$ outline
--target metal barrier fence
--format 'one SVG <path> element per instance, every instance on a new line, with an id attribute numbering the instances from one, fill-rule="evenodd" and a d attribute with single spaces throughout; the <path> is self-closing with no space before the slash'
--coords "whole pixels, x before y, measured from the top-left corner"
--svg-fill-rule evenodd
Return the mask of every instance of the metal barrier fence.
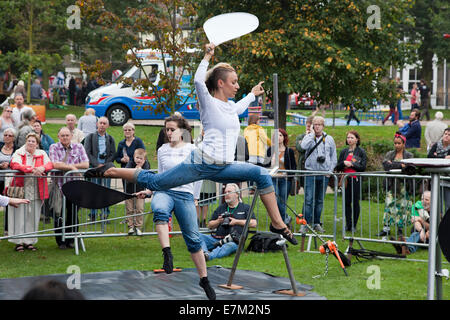
<path id="1" fill-rule="evenodd" d="M 284 193 L 289 195 L 285 204 L 285 210 L 294 234 L 302 237 L 302 248 L 306 238 L 308 239 L 306 251 L 310 251 L 314 240 L 314 249 L 318 248 L 315 235 L 301 230 L 301 225 L 295 223 L 296 215 L 305 214 L 305 181 L 326 177 L 332 182 L 325 184 L 323 208 L 319 223 L 325 228 L 325 233 L 320 236 L 336 241 L 341 234 L 340 239 L 360 243 L 364 241 L 389 244 L 402 244 L 398 239 L 400 235 L 407 238 L 411 235 L 411 207 L 419 199 L 422 191 L 428 188 L 430 176 L 409 176 L 382 172 L 339 174 L 328 172 L 318 172 L 291 170 L 279 170 L 280 175 L 274 181 L 274 185 L 278 182 L 285 187 Z M 12 214 L 4 212 L 3 226 L 7 232 L 0 240 L 7 240 L 18 243 L 20 239 L 47 237 L 59 237 L 63 242 L 67 239 L 74 239 L 75 254 L 79 254 L 79 246 L 85 251 L 84 238 L 129 236 L 129 229 L 139 220 L 140 235 L 157 235 L 151 214 L 151 200 L 146 200 L 142 212 L 127 212 L 126 205 L 122 203 L 99 210 L 79 208 L 77 214 L 67 214 L 75 210 L 66 207 L 66 201 L 62 201 L 62 213 L 58 214 L 54 210 L 50 210 L 48 201 L 26 205 L 27 209 L 20 214 L 25 218 L 25 211 L 34 206 L 34 211 L 39 210 L 39 220 L 35 211 L 35 221 L 26 228 L 22 219 L 17 222 L 20 226 L 15 226 L 11 220 Z M 85 179 L 81 177 L 84 170 L 67 172 L 63 177 L 58 170 L 54 170 L 45 178 L 48 182 L 48 192 L 53 192 L 52 184 L 64 182 L 73 179 Z M 255 231 L 267 231 L 270 223 L 266 210 L 258 198 L 254 211 L 258 224 Z M 216 195 L 202 200 L 199 204 L 206 203 L 208 207 L 206 221 L 210 219 L 214 211 L 223 201 L 222 185 L 218 184 Z M 386 216 L 387 209 L 386 200 L 387 194 L 394 204 L 402 203 L 406 207 L 405 216 Z M 251 204 L 253 187 L 247 182 L 241 182 L 241 198 L 244 203 Z M 103 179 L 93 181 L 123 192 L 123 181 L 119 179 Z M 391 228 L 389 235 L 383 236 L 377 234 L 382 231 L 386 218 Z M 17 171 L 4 171 L 1 176 L 8 181 L 18 173 Z M 346 219 L 349 215 L 351 221 L 355 221 L 355 228 L 346 231 Z M 348 202 L 359 203 L 361 213 L 356 217 L 355 206 L 348 206 Z M 312 207 L 314 212 L 317 189 L 312 189 Z M 404 199 L 402 191 L 406 185 L 408 189 L 408 199 Z M 354 188 L 340 187 L 349 183 L 353 185 L 355 180 L 359 181 Z M 174 217 L 175 228 L 169 234 L 180 234 Z M 417 243 L 417 247 L 428 247 L 428 243 Z M 200 228 L 200 232 L 210 232 L 209 228 Z M 448 180 L 450 187 L 450 178 L 442 177 L 442 181 Z M 26 179 L 40 179 L 28 175 Z M 288 179 L 293 185 L 292 187 L 285 183 Z M 353 212 L 346 214 L 349 207 Z M 283 198 L 278 205 L 283 206 Z M 299 182 L 302 187 L 296 187 Z M 393 212 L 399 209 L 394 207 Z M 32 190 L 35 195 L 37 190 Z M 31 184 L 36 188 L 37 184 Z M 318 221 L 312 221 L 313 225 Z"/>

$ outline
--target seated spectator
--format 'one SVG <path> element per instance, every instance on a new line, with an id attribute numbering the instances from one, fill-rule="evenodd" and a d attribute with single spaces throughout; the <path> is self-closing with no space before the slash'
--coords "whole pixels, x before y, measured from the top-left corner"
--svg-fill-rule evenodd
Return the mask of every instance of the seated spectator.
<path id="1" fill-rule="evenodd" d="M 444 133 L 444 130 L 448 127 L 446 123 L 442 121 L 443 119 L 443 114 L 441 111 L 437 111 L 435 115 L 435 120 L 432 121 L 427 124 L 425 131 L 425 136 L 427 147 L 427 151 L 429 151 L 434 144 L 441 139 Z"/>
<path id="2" fill-rule="evenodd" d="M 410 197 L 410 180 L 405 181 L 404 179 L 388 178 L 385 181 L 386 185 L 382 188 L 386 191 L 385 206 L 383 218 L 383 230 L 378 233 L 377 236 L 384 237 L 390 233 L 390 226 L 395 223 L 398 228 L 398 232 L 402 234 L 402 230 L 407 222 L 407 218 L 412 204 Z M 406 139 L 403 135 L 396 133 L 394 139 L 394 150 L 387 152 L 382 163 L 384 171 L 389 171 L 393 169 L 401 169 L 406 166 L 400 160 L 413 158 L 413 154 L 409 152 L 405 149 Z"/>
<path id="3" fill-rule="evenodd" d="M 425 191 L 422 195 L 421 201 L 417 201 L 412 208 L 411 221 L 413 225 L 411 234 L 406 240 L 406 244 L 399 245 L 394 243 L 394 246 L 398 254 L 402 254 L 403 255 L 415 253 L 419 247 L 414 243 L 428 243 L 429 239 L 430 215 L 431 191 Z M 404 237 L 400 237 L 401 241 L 405 241 Z"/>
<path id="4" fill-rule="evenodd" d="M 95 115 L 95 110 L 92 108 L 87 108 L 83 116 L 81 116 L 78 122 L 77 129 L 81 130 L 86 138 L 88 134 L 96 132 L 97 128 L 97 118 Z"/>
<path id="5" fill-rule="evenodd" d="M 36 117 L 36 113 L 31 109 L 27 110 L 26 110 L 21 113 L 21 122 L 19 123 L 18 130 L 18 134 L 16 140 L 16 144 L 18 148 L 22 147 L 25 144 L 27 135 L 32 132 L 34 132 L 34 130 L 33 125 L 37 118 Z"/>
<path id="6" fill-rule="evenodd" d="M 16 174 L 7 188 L 14 187 L 23 187 L 23 199 L 30 199 L 30 204 L 20 205 L 16 208 L 12 206 L 8 206 L 8 228 L 9 236 L 27 233 L 32 233 L 38 231 L 40 218 L 41 208 L 43 201 L 49 197 L 47 179 L 45 178 L 36 178 L 36 176 L 46 176 L 46 172 L 52 170 L 53 166 L 47 154 L 42 150 L 38 149 L 39 143 L 39 138 L 37 134 L 33 132 L 26 135 L 26 143 L 13 154 L 10 166 L 12 170 L 17 170 L 21 173 Z M 16 244 L 15 251 L 22 252 L 26 249 L 34 251 L 38 249 L 34 246 L 39 238 L 31 236 L 27 238 L 8 239 L 9 241 Z"/>
<path id="7" fill-rule="evenodd" d="M 33 124 L 33 129 L 35 133 L 37 133 L 41 140 L 41 142 L 39 147 L 43 150 L 48 154 L 49 154 L 49 150 L 50 146 L 56 142 L 47 134 L 45 134 L 42 128 L 42 124 L 40 120 L 36 120 Z"/>
<path id="8" fill-rule="evenodd" d="M 208 229 L 216 229 L 215 233 L 211 235 L 200 234 L 202 242 L 202 246 L 206 261 L 223 257 L 228 256 L 236 252 L 241 234 L 250 210 L 250 206 L 241 202 L 239 195 L 239 188 L 235 183 L 226 184 L 225 193 L 225 203 L 221 205 L 214 211 L 208 224 Z M 250 228 L 256 228 L 257 222 L 253 212 L 252 213 L 252 218 L 249 225 Z"/>
<path id="9" fill-rule="evenodd" d="M 420 118 L 420 111 L 417 109 L 413 109 L 410 114 L 409 119 L 409 127 L 405 134 L 404 135 L 406 139 L 406 143 L 405 147 L 408 148 L 420 148 L 421 132 L 421 125 L 419 120 Z"/>
<path id="10" fill-rule="evenodd" d="M 432 146 L 428 154 L 427 158 L 441 158 L 450 159 L 450 128 L 445 128 L 442 138 L 434 144 Z M 443 193 L 445 205 L 445 213 L 450 207 L 450 183 L 446 180 L 441 180 L 440 184 L 443 188 Z"/>

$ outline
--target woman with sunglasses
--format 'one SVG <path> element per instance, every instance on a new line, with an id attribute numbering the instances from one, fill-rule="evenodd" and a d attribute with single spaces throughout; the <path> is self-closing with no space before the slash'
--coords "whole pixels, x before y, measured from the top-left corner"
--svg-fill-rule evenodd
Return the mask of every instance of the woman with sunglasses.
<path id="1" fill-rule="evenodd" d="M 0 143 L 0 170 L 10 170 L 10 162 L 13 154 L 17 148 L 15 143 L 16 135 L 16 130 L 13 128 L 6 128 L 3 132 L 2 136 L 2 140 Z M 4 220 L 4 230 L 6 235 L 8 228 L 8 208 L 7 205 L 5 209 Z M 5 175 L 1 173 L 0 178 L 0 191 L 2 195 L 5 188 Z"/>
<path id="2" fill-rule="evenodd" d="M 11 106 L 7 106 L 3 108 L 3 110 L 2 114 L 0 118 L 0 142 L 4 141 L 3 140 L 3 132 L 8 128 L 15 128 L 15 124 L 14 119 L 12 115 L 13 110 Z"/>
<path id="3" fill-rule="evenodd" d="M 133 160 L 135 150 L 140 148 L 145 149 L 145 146 L 141 138 L 135 136 L 135 127 L 133 123 L 127 121 L 123 126 L 124 139 L 119 142 L 116 154 L 115 159 L 121 166 L 121 168 L 125 168 L 132 158 Z"/>

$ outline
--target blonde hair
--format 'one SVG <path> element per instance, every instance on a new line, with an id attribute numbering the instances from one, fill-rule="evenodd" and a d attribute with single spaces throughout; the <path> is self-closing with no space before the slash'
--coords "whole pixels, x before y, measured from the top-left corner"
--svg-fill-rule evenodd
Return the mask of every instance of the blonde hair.
<path id="1" fill-rule="evenodd" d="M 212 94 L 218 89 L 217 85 L 219 79 L 225 81 L 228 75 L 228 73 L 235 72 L 237 72 L 235 70 L 230 64 L 226 63 L 218 63 L 212 68 L 207 72 L 205 82 L 209 92 Z"/>
<path id="2" fill-rule="evenodd" d="M 313 120 L 312 118 L 312 123 L 317 122 L 321 123 L 322 124 L 326 123 L 325 122 L 325 119 L 321 116 L 314 116 Z"/>
<path id="3" fill-rule="evenodd" d="M 34 137 L 36 139 L 38 146 L 40 143 L 40 138 L 38 134 L 34 132 L 31 132 L 27 134 L 26 137 L 26 141 L 27 141 L 29 137 Z"/>
<path id="4" fill-rule="evenodd" d="M 128 122 L 123 125 L 123 129 L 127 128 L 131 128 L 131 129 L 135 130 L 135 126 L 132 122 Z"/>
<path id="5" fill-rule="evenodd" d="M 139 155 L 144 156 L 144 159 L 147 160 L 147 154 L 145 149 L 141 148 L 136 148 L 138 149 L 135 149 L 133 156 Z"/>

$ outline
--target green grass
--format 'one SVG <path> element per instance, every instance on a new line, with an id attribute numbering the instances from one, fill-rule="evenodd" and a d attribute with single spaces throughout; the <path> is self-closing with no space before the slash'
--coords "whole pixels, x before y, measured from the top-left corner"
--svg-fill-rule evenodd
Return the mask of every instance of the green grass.
<path id="1" fill-rule="evenodd" d="M 423 262 L 391 260 L 387 259 L 357 262 L 353 258 L 353 265 L 348 269 L 349 277 L 345 276 L 336 259 L 329 256 L 329 268 L 328 275 L 317 278 L 312 278 L 325 272 L 325 256 L 316 253 L 298 252 L 299 246 L 288 245 L 288 251 L 295 278 L 300 283 L 312 285 L 314 291 L 328 299 L 363 300 L 393 299 L 398 300 L 410 299 L 419 300 L 426 299 L 428 264 Z M 13 245 L 5 240 L 0 241 L 0 278 L 9 278 L 66 273 L 68 266 L 77 265 L 85 273 L 118 270 L 150 270 L 161 267 L 163 262 L 160 245 L 156 236 L 137 237 L 133 236 L 88 238 L 84 240 L 87 251 L 76 256 L 72 250 L 59 250 L 53 237 L 39 239 L 37 252 L 17 253 L 13 251 Z M 257 253 L 243 252 L 237 269 L 265 272 L 278 276 L 288 277 L 282 253 Z M 392 141 L 395 126 L 379 127 L 346 127 L 326 128 L 326 132 L 335 138 L 338 148 L 344 146 L 345 134 L 350 128 L 356 128 L 365 141 Z M 136 135 L 142 138 L 147 148 L 152 169 L 157 167 L 155 145 L 160 127 L 137 126 Z M 171 238 L 175 266 L 190 268 L 194 267 L 181 235 L 176 235 Z M 334 216 L 334 200 L 332 195 L 326 195 L 323 217 L 327 234 L 331 233 Z M 379 267 L 381 279 L 380 289 L 369 289 L 367 283 L 372 275 L 369 271 L 369 267 L 374 265 Z M 66 110 L 48 110 L 46 118 L 63 118 L 68 112 L 81 115 L 85 108 L 70 107 Z M 267 226 L 267 215 L 260 204 L 258 210 L 258 230 L 265 230 Z M 380 251 L 394 253 L 393 246 L 385 244 L 364 243 L 367 248 Z M 220 265 L 224 267 L 232 267 L 234 256 L 208 262 L 208 266 Z M 304 131 L 304 127 L 290 125 L 287 129 L 292 145 L 296 136 Z M 46 124 L 43 129 L 57 141 L 56 133 L 61 125 L 53 124 Z M 108 132 L 113 135 L 117 142 L 122 139 L 122 131 L 120 127 L 111 127 Z M 341 239 L 341 227 L 338 223 L 337 242 L 343 252 L 349 243 Z M 293 196 L 289 198 L 289 205 L 298 209 L 302 202 L 302 197 L 298 196 L 296 201 Z M 443 295 L 446 300 L 450 295 L 450 282 L 443 280 Z M 410 257 L 416 259 L 427 259 L 427 251 L 422 249 Z M 152 215 L 147 215 L 145 225 L 147 231 L 153 229 Z M 108 232 L 126 232 L 125 227 L 116 228 L 112 225 L 107 225 Z M 362 201 L 362 216 L 368 212 L 368 202 Z M 124 206 L 115 206 L 112 211 L 117 217 Z M 341 215 L 341 199 L 337 198 L 338 214 Z M 86 222 L 86 211 L 81 216 L 82 222 Z M 89 227 L 88 230 L 99 230 L 99 227 Z M 0 223 L 0 231 L 3 226 L 3 217 Z M 449 268 L 445 263 L 443 268 Z"/>

